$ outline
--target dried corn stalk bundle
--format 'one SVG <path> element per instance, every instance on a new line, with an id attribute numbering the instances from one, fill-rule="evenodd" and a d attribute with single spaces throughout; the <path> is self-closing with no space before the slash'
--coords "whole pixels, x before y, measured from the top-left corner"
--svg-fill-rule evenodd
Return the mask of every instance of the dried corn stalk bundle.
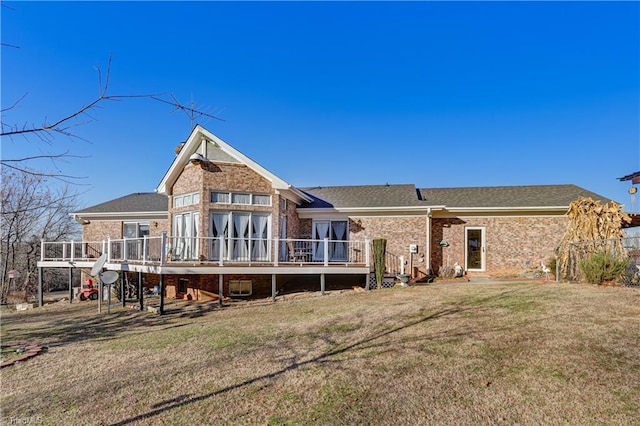
<path id="1" fill-rule="evenodd" d="M 631 218 L 622 210 L 622 205 L 611 201 L 603 205 L 589 197 L 580 197 L 570 204 L 567 214 L 568 218 L 568 224 L 567 229 L 557 249 L 558 263 L 561 275 L 564 279 L 573 280 L 579 279 L 578 262 L 595 252 L 603 251 L 611 254 L 616 257 L 626 256 L 626 252 L 622 244 L 623 230 L 623 224 L 631 222 Z"/>

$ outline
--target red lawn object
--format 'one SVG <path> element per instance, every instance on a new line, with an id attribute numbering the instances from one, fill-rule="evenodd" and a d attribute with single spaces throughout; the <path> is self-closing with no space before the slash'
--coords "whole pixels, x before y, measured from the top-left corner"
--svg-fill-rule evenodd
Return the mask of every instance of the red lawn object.
<path id="1" fill-rule="evenodd" d="M 89 299 L 92 300 L 98 300 L 98 290 L 97 286 L 94 286 L 92 280 L 88 278 L 81 286 L 81 291 L 79 294 L 79 300 L 84 301 Z"/>

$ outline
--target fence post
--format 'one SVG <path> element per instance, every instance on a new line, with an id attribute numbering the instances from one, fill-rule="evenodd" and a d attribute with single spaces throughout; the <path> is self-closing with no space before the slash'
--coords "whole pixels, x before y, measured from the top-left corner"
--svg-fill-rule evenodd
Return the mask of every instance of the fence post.
<path id="1" fill-rule="evenodd" d="M 45 244 L 44 239 L 41 239 L 41 261 L 43 262 L 45 258 Z"/>
<path id="2" fill-rule="evenodd" d="M 70 262 L 72 262 L 74 261 L 75 247 L 74 242 L 72 239 L 70 243 L 71 247 L 70 247 L 71 249 Z"/>
<path id="3" fill-rule="evenodd" d="M 166 251 L 167 235 L 166 231 L 161 233 L 161 240 L 160 261 L 160 265 L 164 266 L 166 262 Z"/>
<path id="4" fill-rule="evenodd" d="M 107 261 L 110 262 L 111 262 L 111 239 L 109 236 L 107 239 Z"/>
<path id="5" fill-rule="evenodd" d="M 274 266 L 278 266 L 279 258 L 279 238 L 276 237 L 274 240 L 274 248 L 273 252 L 274 258 Z"/>
<path id="6" fill-rule="evenodd" d="M 125 236 L 123 239 L 123 261 L 127 261 L 128 259 L 128 248 L 127 239 Z"/>
<path id="7" fill-rule="evenodd" d="M 64 240 L 62 243 L 62 260 L 65 260 L 67 257 L 67 244 Z"/>
<path id="8" fill-rule="evenodd" d="M 146 264 L 147 257 L 148 255 L 147 250 L 148 240 L 148 236 L 144 235 L 143 238 L 142 245 L 143 243 L 142 252 L 142 263 L 143 265 Z"/>
<path id="9" fill-rule="evenodd" d="M 369 267 L 370 269 L 370 241 L 367 237 L 365 240 L 365 259 L 366 267 Z"/>
<path id="10" fill-rule="evenodd" d="M 324 266 L 327 267 L 329 262 L 329 239 L 325 237 L 324 240 Z"/>
<path id="11" fill-rule="evenodd" d="M 223 245 L 224 243 L 224 239 L 222 235 L 218 237 L 219 241 L 219 266 L 223 266 L 224 265 L 224 261 L 223 257 L 224 253 L 224 249 Z"/>

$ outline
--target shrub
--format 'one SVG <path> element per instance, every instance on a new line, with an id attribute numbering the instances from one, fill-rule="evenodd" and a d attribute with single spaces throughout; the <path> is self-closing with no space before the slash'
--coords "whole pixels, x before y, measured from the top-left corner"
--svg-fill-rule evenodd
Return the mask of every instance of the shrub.
<path id="1" fill-rule="evenodd" d="M 372 243 L 373 247 L 374 264 L 374 268 L 377 286 L 379 288 L 382 284 L 385 271 L 385 267 L 386 239 L 379 238 L 377 239 L 373 239 Z"/>
<path id="2" fill-rule="evenodd" d="M 628 267 L 629 263 L 629 258 L 617 258 L 606 252 L 602 251 L 593 253 L 584 259 L 580 260 L 579 267 L 587 282 L 595 284 L 601 284 L 606 281 L 614 281 L 618 280 Z"/>

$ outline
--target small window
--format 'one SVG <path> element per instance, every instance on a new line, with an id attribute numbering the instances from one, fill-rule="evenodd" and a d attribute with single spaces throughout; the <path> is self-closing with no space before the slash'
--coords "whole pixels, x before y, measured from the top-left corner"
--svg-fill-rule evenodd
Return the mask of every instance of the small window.
<path id="1" fill-rule="evenodd" d="M 192 197 L 192 200 L 193 204 L 198 204 L 200 201 L 200 194 L 198 193 L 194 193 Z"/>
<path id="2" fill-rule="evenodd" d="M 229 291 L 230 295 L 235 296 L 247 296 L 252 294 L 252 280 L 229 280 Z"/>
<path id="3" fill-rule="evenodd" d="M 282 212 L 285 212 L 287 209 L 287 199 L 283 197 L 280 197 L 280 208 Z"/>
<path id="4" fill-rule="evenodd" d="M 150 232 L 150 228 L 149 224 L 139 224 L 138 231 L 138 236 L 140 237 L 149 236 Z"/>
<path id="5" fill-rule="evenodd" d="M 182 207 L 183 205 L 183 197 L 181 196 L 177 196 L 175 197 L 174 198 L 174 208 Z"/>
<path id="6" fill-rule="evenodd" d="M 253 195 L 253 204 L 256 205 L 265 205 L 267 206 L 271 204 L 271 199 L 270 195 L 266 195 L 257 194 Z"/>
<path id="7" fill-rule="evenodd" d="M 189 279 L 183 278 L 179 278 L 178 281 L 177 293 L 180 294 L 186 294 L 189 282 Z"/>
<path id="8" fill-rule="evenodd" d="M 246 193 L 233 193 L 232 196 L 232 203 L 235 204 L 240 204 L 247 205 L 251 204 L 250 199 L 250 194 Z"/>
<path id="9" fill-rule="evenodd" d="M 192 203 L 192 194 L 186 194 L 188 195 L 184 195 L 184 199 L 183 203 L 185 206 L 193 204 Z"/>
<path id="10" fill-rule="evenodd" d="M 123 237 L 126 238 L 137 238 L 138 236 L 138 223 L 124 223 L 123 228 Z"/>
<path id="11" fill-rule="evenodd" d="M 230 195 L 229 193 L 217 192 L 212 192 L 211 195 L 211 202 L 214 203 L 224 203 L 228 204 L 230 201 Z"/>

